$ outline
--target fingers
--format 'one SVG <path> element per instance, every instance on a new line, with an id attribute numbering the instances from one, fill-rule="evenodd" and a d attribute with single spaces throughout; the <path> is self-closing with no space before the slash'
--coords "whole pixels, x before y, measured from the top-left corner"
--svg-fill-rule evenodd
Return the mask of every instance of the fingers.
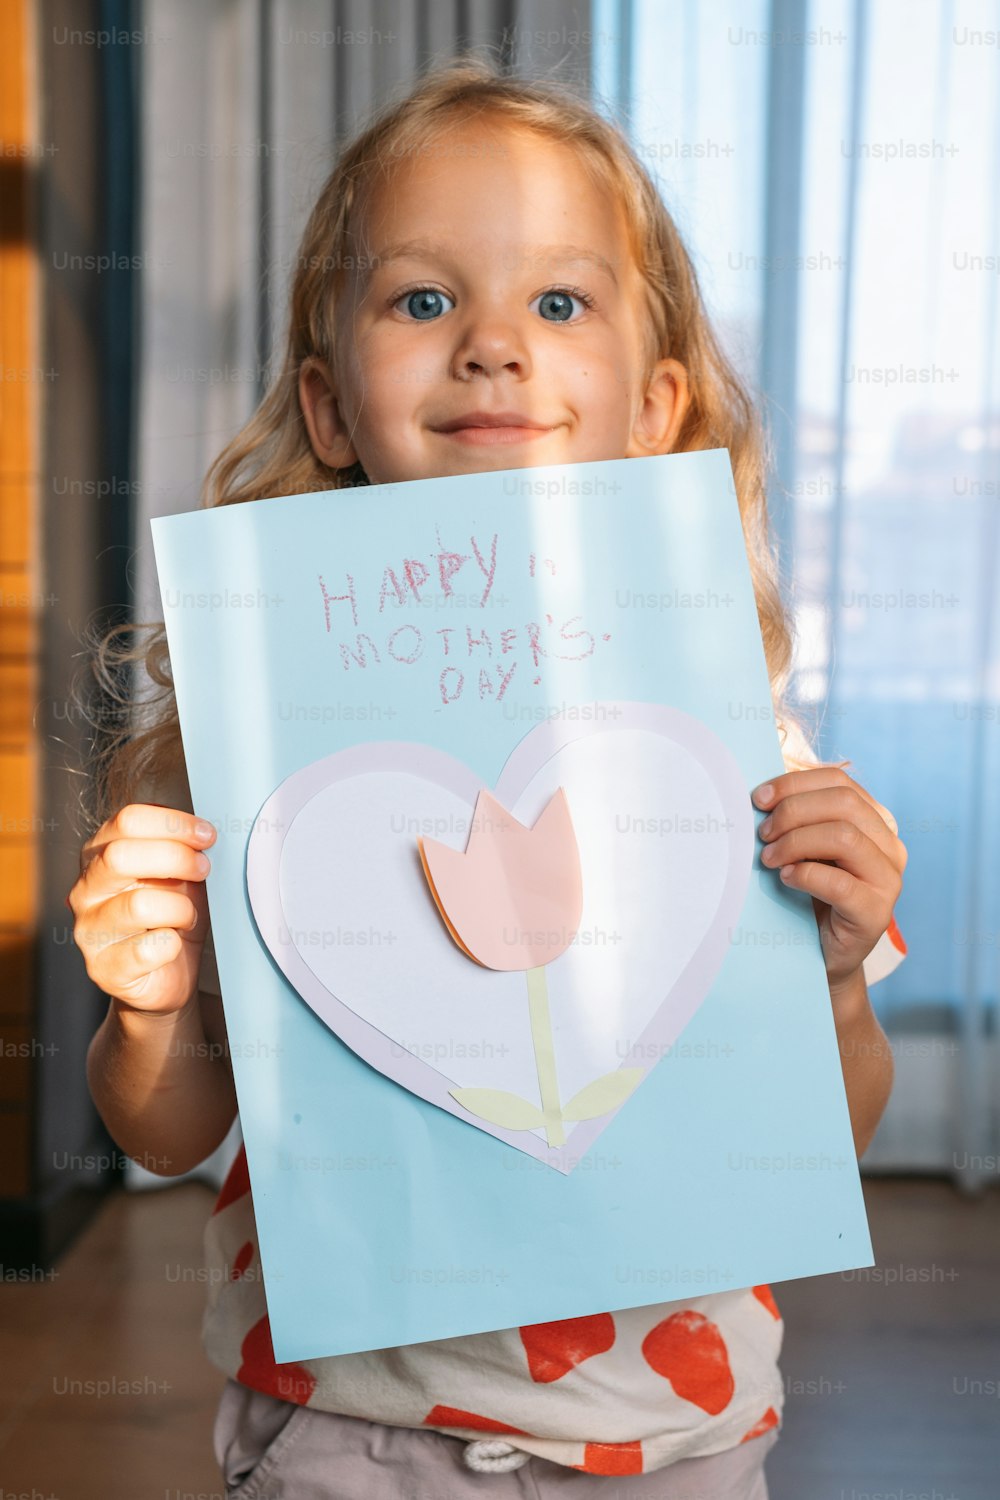
<path id="1" fill-rule="evenodd" d="M 74 940 L 78 946 L 87 951 L 98 952 L 105 947 L 157 928 L 173 928 L 193 933 L 203 913 L 191 896 L 176 888 L 145 885 L 134 886 L 118 895 L 91 908 L 76 924 Z"/>
<path id="2" fill-rule="evenodd" d="M 766 842 L 773 843 L 796 828 L 816 827 L 821 822 L 840 822 L 862 832 L 885 856 L 901 876 L 908 858 L 906 848 L 897 836 L 895 819 L 861 787 L 837 767 L 823 766 L 774 778 L 772 783 L 775 795 L 765 803 L 754 792 L 754 801 L 769 811 L 758 832 Z M 849 841 L 852 837 L 846 828 L 842 836 Z"/>
<path id="3" fill-rule="evenodd" d="M 157 971 L 172 963 L 180 954 L 183 948 L 183 939 L 173 927 L 149 930 L 106 947 L 88 962 L 88 971 L 95 982 L 110 993 L 138 996 L 148 989 Z M 113 947 L 113 956 L 108 950 Z"/>
<path id="4" fill-rule="evenodd" d="M 169 965 L 182 954 L 186 943 L 202 943 L 208 923 L 207 896 L 203 881 L 182 888 L 171 882 L 140 883 L 105 901 L 99 901 L 77 919 L 72 939 L 84 954 L 88 975 L 105 992 L 134 1000 L 151 993 L 157 971 Z"/>
<path id="5" fill-rule="evenodd" d="M 196 983 L 201 950 L 209 926 L 205 878 L 212 865 L 203 848 L 215 842 L 215 828 L 185 811 L 151 804 L 128 804 L 104 824 L 81 849 L 81 874 L 67 899 L 76 919 L 72 938 L 83 952 L 89 977 L 108 994 L 131 1003 L 148 1013 L 172 1011 L 188 1003 Z"/>
<path id="6" fill-rule="evenodd" d="M 832 787 L 850 787 L 876 811 L 893 834 L 898 834 L 898 825 L 892 813 L 880 803 L 863 787 L 846 773 L 841 765 L 825 764 L 799 771 L 789 772 L 770 778 L 766 784 L 773 788 L 773 796 L 766 802 L 758 800 L 758 787 L 752 795 L 756 804 L 761 807 L 773 808 L 777 802 L 794 792 Z"/>
<path id="7" fill-rule="evenodd" d="M 890 897 L 893 905 L 902 887 L 901 873 L 889 855 L 876 840 L 854 823 L 840 820 L 795 827 L 766 843 L 761 855 L 762 861 L 768 867 L 782 870 L 790 864 L 798 867 L 808 861 L 831 861 L 830 865 L 815 864 L 815 871 L 827 870 L 828 874 L 822 877 L 823 889 L 834 894 L 830 897 L 824 896 L 817 882 L 821 878 L 817 874 L 806 888 L 813 894 L 830 900 L 843 911 L 842 902 L 859 895 L 870 903 L 871 889 Z M 784 878 L 798 884 L 793 876 Z M 871 888 L 865 894 L 863 886 Z"/>
<path id="8" fill-rule="evenodd" d="M 177 841 L 166 839 L 122 838 L 105 845 L 88 867 L 89 872 L 97 862 L 101 865 L 107 890 L 122 889 L 141 878 L 168 878 L 180 880 L 203 880 L 212 866 L 208 854 Z"/>
<path id="9" fill-rule="evenodd" d="M 120 839 L 160 839 L 175 840 L 198 848 L 207 846 L 215 840 L 215 831 L 210 823 L 180 809 L 169 808 L 150 803 L 128 803 L 81 846 L 81 874 L 91 860 L 108 842 Z"/>
<path id="10" fill-rule="evenodd" d="M 781 875 L 782 884 L 807 892 L 816 900 L 826 903 L 843 921 L 860 933 L 870 929 L 874 918 L 875 927 L 882 932 L 888 927 L 895 903 L 881 896 L 877 911 L 873 906 L 872 890 L 869 884 L 859 879 L 840 866 L 803 860 L 789 867 L 787 875 L 783 871 Z"/>
<path id="11" fill-rule="evenodd" d="M 81 875 L 68 897 L 70 908 L 78 913 L 130 886 L 139 878 L 203 881 L 212 864 L 203 851 L 215 840 L 215 831 L 211 825 L 181 810 L 160 807 L 153 804 L 127 804 L 83 845 L 81 852 Z"/>

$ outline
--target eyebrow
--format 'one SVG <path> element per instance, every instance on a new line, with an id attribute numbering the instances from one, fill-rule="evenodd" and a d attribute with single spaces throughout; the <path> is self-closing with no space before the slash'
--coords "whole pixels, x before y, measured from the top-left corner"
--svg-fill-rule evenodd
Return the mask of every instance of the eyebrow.
<path id="1" fill-rule="evenodd" d="M 360 291 L 366 292 L 373 274 L 393 261 L 406 257 L 434 259 L 447 259 L 447 247 L 421 238 L 389 245 L 371 258 L 360 274 Z M 546 257 L 560 264 L 588 263 L 606 274 L 617 288 L 618 282 L 613 266 L 605 257 L 590 249 L 570 244 L 525 246 L 525 256 L 536 259 Z"/>

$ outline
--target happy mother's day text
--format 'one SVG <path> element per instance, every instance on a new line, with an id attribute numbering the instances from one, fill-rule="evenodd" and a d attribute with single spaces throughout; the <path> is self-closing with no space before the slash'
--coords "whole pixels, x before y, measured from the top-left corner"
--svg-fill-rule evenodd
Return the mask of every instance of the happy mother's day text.
<path id="1" fill-rule="evenodd" d="M 495 601 L 500 535 L 494 532 L 485 546 L 472 534 L 468 552 L 446 549 L 437 530 L 437 547 L 424 558 L 403 557 L 383 566 L 378 580 L 360 590 L 354 572 L 342 574 L 344 592 L 334 592 L 341 584 L 318 575 L 327 633 L 334 635 L 344 672 L 370 671 L 393 663 L 405 668 L 440 665 L 435 688 L 445 706 L 461 698 L 464 693 L 477 692 L 480 700 L 501 701 L 515 677 L 528 677 L 539 686 L 543 660 L 582 661 L 592 656 L 599 642 L 610 641 L 610 634 L 596 635 L 583 627 L 581 613 L 559 620 L 550 613 L 488 629 L 481 623 L 427 629 L 409 622 L 387 630 L 384 616 L 387 608 L 426 607 L 437 589 L 442 599 L 480 611 Z M 558 571 L 553 559 L 506 559 L 508 568 L 526 566 L 529 577 Z"/>

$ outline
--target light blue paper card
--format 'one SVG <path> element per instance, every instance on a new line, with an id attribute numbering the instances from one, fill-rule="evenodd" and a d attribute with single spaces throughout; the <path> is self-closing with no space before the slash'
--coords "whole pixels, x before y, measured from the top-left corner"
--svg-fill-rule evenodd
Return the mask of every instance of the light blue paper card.
<path id="1" fill-rule="evenodd" d="M 728 452 L 711 452 L 511 470 L 263 500 L 153 520 L 152 531 L 193 807 L 219 828 L 207 887 L 276 1360 L 285 1363 L 582 1316 L 873 1264 L 822 954 L 811 899 L 761 865 L 751 789 L 784 770 Z"/>

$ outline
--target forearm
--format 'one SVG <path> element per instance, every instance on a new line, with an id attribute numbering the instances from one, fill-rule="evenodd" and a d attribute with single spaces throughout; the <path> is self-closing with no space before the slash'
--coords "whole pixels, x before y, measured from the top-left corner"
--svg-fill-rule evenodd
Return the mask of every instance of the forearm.
<path id="1" fill-rule="evenodd" d="M 894 1074 L 894 1062 L 890 1044 L 872 1009 L 863 973 L 859 973 L 855 980 L 832 997 L 844 1080 L 857 1157 L 861 1157 L 871 1143 L 890 1097 Z"/>
<path id="2" fill-rule="evenodd" d="M 87 1058 L 87 1078 L 93 1100 L 111 1136 L 125 1154 L 158 1175 L 176 1176 L 196 1166 L 222 1142 L 238 1110 L 229 1062 L 206 1043 L 197 993 L 186 1009 L 164 1017 L 140 1014 L 112 999 L 106 1017 L 90 1043 Z"/>

